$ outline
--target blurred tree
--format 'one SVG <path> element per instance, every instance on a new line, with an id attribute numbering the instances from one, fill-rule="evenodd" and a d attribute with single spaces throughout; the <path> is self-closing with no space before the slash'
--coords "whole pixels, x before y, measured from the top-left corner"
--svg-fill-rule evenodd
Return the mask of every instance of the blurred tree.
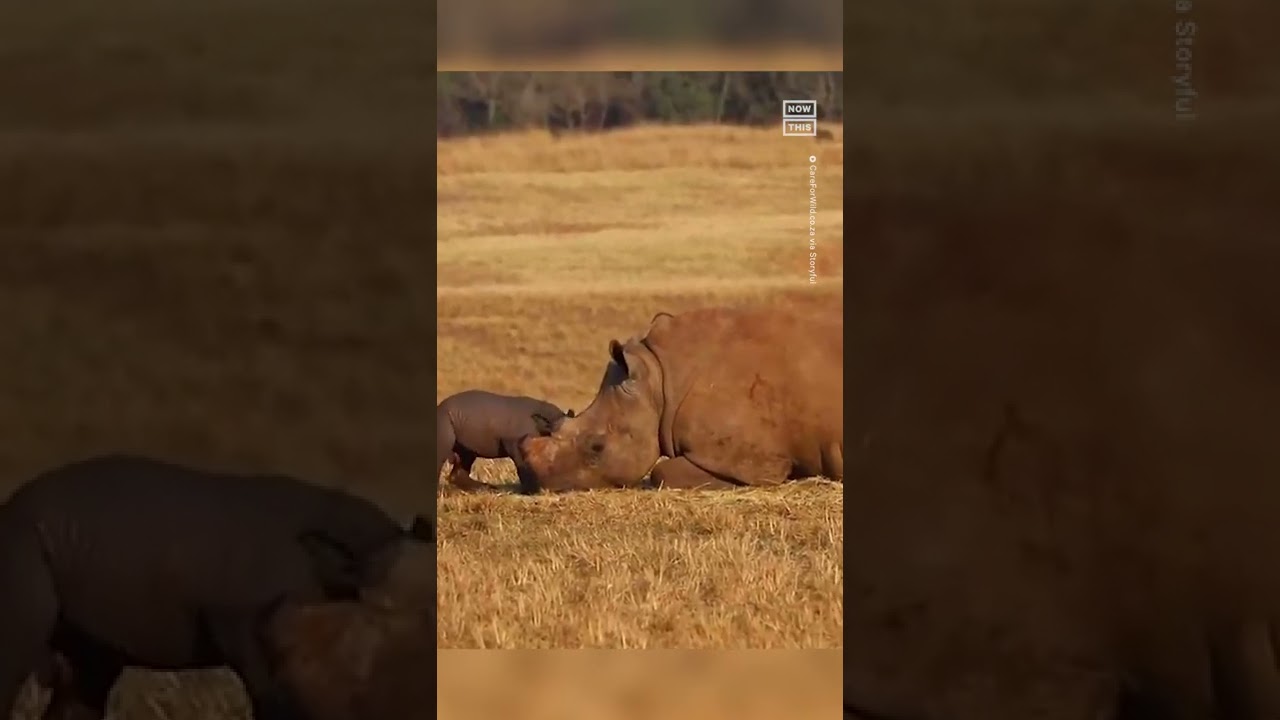
<path id="1" fill-rule="evenodd" d="M 724 123 L 766 125 L 779 122 L 782 99 L 812 99 L 818 101 L 820 118 L 837 122 L 843 119 L 843 72 L 643 72 L 621 71 L 616 72 L 487 72 L 441 73 L 438 80 L 437 117 L 440 136 L 525 128 L 544 127 L 553 132 L 593 132 L 644 122 L 681 123 Z"/>

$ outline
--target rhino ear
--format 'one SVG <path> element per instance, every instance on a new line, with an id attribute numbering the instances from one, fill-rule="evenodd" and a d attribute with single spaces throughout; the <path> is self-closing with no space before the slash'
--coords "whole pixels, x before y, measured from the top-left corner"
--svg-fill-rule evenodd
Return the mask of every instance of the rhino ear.
<path id="1" fill-rule="evenodd" d="M 659 312 L 651 319 L 651 329 L 658 325 L 660 320 L 664 326 L 671 321 L 675 319 L 675 316 L 667 312 Z"/>
<path id="2" fill-rule="evenodd" d="M 609 350 L 610 358 L 621 368 L 629 373 L 629 369 L 623 346 L 618 340 L 614 339 L 609 342 Z"/>
<path id="3" fill-rule="evenodd" d="M 633 337 L 625 344 L 615 340 L 610 341 L 610 356 L 613 362 L 625 373 L 628 380 L 640 380 L 646 369 L 644 362 L 638 356 L 638 351 L 644 347 Z"/>
<path id="4" fill-rule="evenodd" d="M 554 425 L 553 421 L 540 414 L 534 413 L 532 417 L 536 431 L 541 436 L 546 436 L 552 434 Z"/>
<path id="5" fill-rule="evenodd" d="M 340 598 L 357 595 L 362 582 L 362 573 L 359 561 L 350 549 L 327 534 L 318 530 L 305 530 L 296 537 L 309 557 L 314 575 L 329 596 Z"/>

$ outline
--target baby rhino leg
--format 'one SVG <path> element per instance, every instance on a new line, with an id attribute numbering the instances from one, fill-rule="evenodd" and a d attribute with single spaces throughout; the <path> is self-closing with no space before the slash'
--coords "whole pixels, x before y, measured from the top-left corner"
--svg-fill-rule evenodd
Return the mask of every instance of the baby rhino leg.
<path id="1" fill-rule="evenodd" d="M 75 662 L 69 662 L 56 683 L 44 715 L 43 720 L 101 720 L 106 717 L 106 710 L 111 691 L 123 672 L 123 666 L 110 658 L 89 654 L 75 658 Z"/>
<path id="2" fill-rule="evenodd" d="M 449 478 L 453 485 L 465 491 L 474 491 L 488 489 L 488 485 L 475 480 L 471 477 L 471 471 L 477 455 L 465 449 L 460 449 L 453 455 L 453 465 Z"/>
<path id="3" fill-rule="evenodd" d="M 466 449 L 460 449 L 453 466 L 450 476 L 451 483 L 460 489 L 469 492 L 496 492 L 498 487 L 473 479 L 471 472 L 478 455 Z"/>
<path id="4" fill-rule="evenodd" d="M 512 460 L 517 472 L 519 491 L 524 494 L 533 494 L 537 492 L 538 488 L 536 477 L 528 465 L 520 448 L 520 437 L 510 437 L 502 439 L 501 444 L 502 453 Z"/>

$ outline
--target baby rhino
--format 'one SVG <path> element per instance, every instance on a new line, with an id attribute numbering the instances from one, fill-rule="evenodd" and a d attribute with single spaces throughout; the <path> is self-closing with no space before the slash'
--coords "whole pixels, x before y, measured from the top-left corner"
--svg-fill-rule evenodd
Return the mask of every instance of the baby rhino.
<path id="1" fill-rule="evenodd" d="M 449 479 L 454 485 L 467 490 L 481 489 L 485 485 L 471 478 L 471 468 L 477 458 L 495 459 L 510 458 L 517 466 L 522 490 L 527 489 L 523 460 L 517 442 L 526 435 L 537 434 L 563 417 L 575 417 L 572 410 L 565 412 L 552 403 L 525 396 L 508 396 L 477 390 L 469 390 L 447 397 L 437 407 L 437 469 L 432 481 L 436 488 L 446 459 L 452 460 L 453 465 Z"/>

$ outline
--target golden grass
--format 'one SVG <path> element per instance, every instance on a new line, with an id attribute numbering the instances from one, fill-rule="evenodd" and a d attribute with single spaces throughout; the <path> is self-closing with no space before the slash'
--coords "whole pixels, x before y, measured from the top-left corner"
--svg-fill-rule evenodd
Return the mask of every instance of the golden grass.
<path id="1" fill-rule="evenodd" d="M 607 341 L 641 331 L 655 312 L 751 301 L 805 305 L 843 294 L 843 135 L 828 143 L 781 136 L 780 130 L 707 127 L 644 127 L 593 136 L 553 138 L 538 132 L 438 142 L 437 400 L 470 387 L 537 396 L 580 410 L 591 400 L 605 366 Z M 503 494 L 442 494 L 438 575 L 440 648 L 685 648 L 838 647 L 841 642 L 842 488 L 821 482 L 733 493 L 614 492 L 531 498 Z M 818 168 L 818 279 L 808 284 L 808 178 L 811 153 Z M 515 482 L 510 461 L 478 461 L 475 477 L 499 486 Z"/>
<path id="2" fill-rule="evenodd" d="M 534 499 L 493 494 L 446 496 L 437 561 L 439 621 L 437 646 L 475 648 L 819 648 L 840 646 L 842 627 L 842 487 L 823 481 L 809 481 L 781 489 L 733 492 L 613 491 Z"/>
<path id="3" fill-rule="evenodd" d="M 840 717 L 842 656 L 839 650 L 717 651 L 604 651 L 587 653 L 568 651 L 486 651 L 451 650 L 438 652 L 438 720 L 516 717 L 526 720 L 718 720 L 730 718 L 737 720 L 812 720 Z"/>
<path id="4" fill-rule="evenodd" d="M 780 124 L 766 128 L 721 125 L 641 126 L 600 133 L 554 137 L 543 129 L 441 140 L 437 144 L 437 171 L 441 191 L 450 183 L 445 182 L 463 174 L 510 173 L 607 173 L 601 177 L 591 175 L 592 184 L 621 180 L 611 173 L 638 171 L 666 171 L 681 177 L 711 179 L 716 187 L 738 188 L 746 184 L 746 179 L 721 178 L 718 174 L 730 171 L 747 171 L 755 181 L 781 180 L 781 174 L 792 175 L 798 170 L 808 170 L 808 156 L 815 153 L 824 179 L 838 184 L 842 178 L 843 125 L 820 122 L 820 128 L 833 133 L 833 141 L 817 141 L 813 138 L 782 136 Z M 788 202 L 783 196 L 772 197 L 771 206 L 780 206 Z M 654 187 L 648 189 L 664 195 L 677 188 Z M 511 182 L 523 188 L 530 178 L 511 178 Z M 663 197 L 668 202 L 680 200 L 676 197 Z"/>

